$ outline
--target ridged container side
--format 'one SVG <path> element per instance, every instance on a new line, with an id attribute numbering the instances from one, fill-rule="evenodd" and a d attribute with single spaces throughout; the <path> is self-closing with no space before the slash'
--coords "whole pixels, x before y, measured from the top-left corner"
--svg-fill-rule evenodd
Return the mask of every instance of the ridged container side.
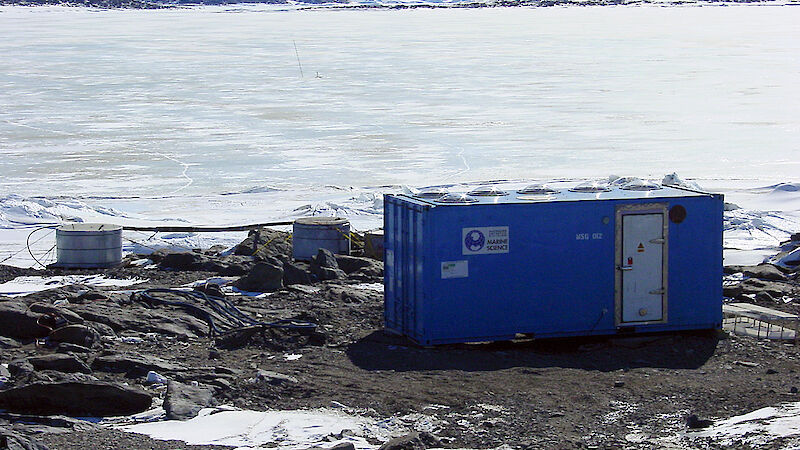
<path id="1" fill-rule="evenodd" d="M 71 268 L 104 268 L 116 266 L 122 262 L 122 227 L 118 225 L 94 223 L 63 224 L 56 229 L 56 236 L 57 258 L 56 267 Z"/>
<path id="2" fill-rule="evenodd" d="M 293 249 L 293 259 L 307 261 L 317 254 L 320 248 L 326 249 L 335 254 L 349 255 L 351 248 L 350 223 L 347 219 L 332 217 L 306 217 L 297 219 L 294 223 L 292 239 Z"/>

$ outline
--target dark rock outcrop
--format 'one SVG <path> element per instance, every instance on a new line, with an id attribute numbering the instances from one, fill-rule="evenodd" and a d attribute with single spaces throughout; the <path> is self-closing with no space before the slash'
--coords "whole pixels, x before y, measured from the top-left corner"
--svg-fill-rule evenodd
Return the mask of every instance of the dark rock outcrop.
<path id="1" fill-rule="evenodd" d="M 183 367 L 159 358 L 147 355 L 117 354 L 98 356 L 92 363 L 91 367 L 95 370 L 116 373 L 124 373 L 130 377 L 137 377 L 146 375 L 148 371 L 165 372 L 173 372 L 183 370 Z"/>
<path id="2" fill-rule="evenodd" d="M 169 381 L 167 385 L 167 390 L 163 405 L 168 419 L 173 420 L 187 420 L 195 417 L 202 408 L 213 405 L 213 390 L 205 387 L 188 385 L 174 381 Z"/>
<path id="3" fill-rule="evenodd" d="M 53 370 L 66 373 L 73 373 L 78 372 L 87 374 L 92 372 L 88 365 L 83 361 L 72 355 L 60 353 L 32 357 L 27 359 L 35 370 Z"/>
<path id="4" fill-rule="evenodd" d="M 310 263 L 310 269 L 312 274 L 320 281 L 340 279 L 343 279 L 347 277 L 346 273 L 339 268 L 337 260 L 333 253 L 327 249 L 319 248 L 317 255 L 313 256 Z"/>
<path id="5" fill-rule="evenodd" d="M 210 261 L 209 257 L 197 252 L 164 252 L 159 259 L 159 265 L 161 268 L 178 270 L 203 270 L 204 268 Z"/>
<path id="6" fill-rule="evenodd" d="M 21 339 L 30 339 L 43 337 L 47 336 L 49 330 L 39 325 L 38 320 L 41 315 L 31 311 L 25 303 L 13 301 L 7 302 L 0 302 L 0 335 L 12 338 Z"/>
<path id="7" fill-rule="evenodd" d="M 289 383 L 298 383 L 298 381 L 295 377 L 279 373 L 273 371 L 263 370 L 258 370 L 258 371 L 253 381 L 259 382 L 263 382 L 268 384 L 277 385 L 281 385 Z"/>
<path id="8" fill-rule="evenodd" d="M 0 336 L 0 349 L 12 349 L 21 347 L 20 343 L 14 339 L 3 336 Z"/>
<path id="9" fill-rule="evenodd" d="M 791 284 L 774 281 L 766 281 L 755 278 L 751 278 L 744 281 L 740 284 L 744 294 L 757 294 L 761 292 L 766 292 L 775 298 L 779 298 L 792 295 L 796 289 Z"/>
<path id="10" fill-rule="evenodd" d="M 285 286 L 297 284 L 309 285 L 313 283 L 309 264 L 297 261 L 293 262 L 289 262 L 285 262 L 283 267 L 284 271 L 283 278 L 283 282 Z"/>
<path id="11" fill-rule="evenodd" d="M 38 382 L 13 388 L 0 392 L 0 408 L 16 413 L 50 415 L 93 416 L 112 416 L 133 414 L 147 410 L 151 405 L 152 400 L 150 396 L 141 390 L 126 386 L 97 381 L 87 381 L 79 382 L 71 381 L 69 382 Z"/>
<path id="12" fill-rule="evenodd" d="M 12 361 L 8 363 L 8 369 L 10 373 L 13 377 L 22 377 L 27 375 L 33 372 L 34 368 L 32 364 L 26 359 L 18 359 Z"/>
<path id="13" fill-rule="evenodd" d="M 265 228 L 249 231 L 248 237 L 234 248 L 234 255 L 252 256 L 259 260 L 266 260 L 270 258 L 276 258 L 282 261 L 288 261 L 292 252 L 292 248 L 289 233 L 279 231 Z"/>
<path id="14" fill-rule="evenodd" d="M 248 274 L 236 281 L 235 286 L 245 291 L 260 292 L 272 292 L 283 288 L 283 280 L 284 272 L 283 263 L 272 258 L 267 259 L 267 260 L 257 263 Z"/>
<path id="15" fill-rule="evenodd" d="M 423 450 L 432 447 L 440 447 L 441 443 L 432 435 L 426 432 L 412 432 L 410 434 L 389 440 L 382 445 L 378 450 Z"/>
<path id="16" fill-rule="evenodd" d="M 365 279 L 374 279 L 383 277 L 383 262 L 370 258 L 358 257 L 342 255 L 336 255 L 336 258 L 339 268 L 343 270 L 349 277 L 353 277 Z"/>
<path id="17" fill-rule="evenodd" d="M 382 298 L 383 294 L 382 292 L 373 290 L 353 288 L 349 286 L 330 286 L 325 294 L 326 298 L 338 303 L 365 303 L 378 301 Z"/>
<path id="18" fill-rule="evenodd" d="M 0 427 L 0 449 L 17 450 L 48 450 L 48 447 L 31 438 L 2 427 Z"/>
<path id="19" fill-rule="evenodd" d="M 786 281 L 787 277 L 776 267 L 770 264 L 764 264 L 750 267 L 743 267 L 743 274 L 749 277 L 758 278 L 763 280 L 780 281 Z"/>
<path id="20" fill-rule="evenodd" d="M 227 256 L 211 260 L 205 266 L 204 270 L 216 272 L 223 276 L 241 276 L 247 274 L 257 262 L 254 257 L 250 256 L 232 255 Z"/>

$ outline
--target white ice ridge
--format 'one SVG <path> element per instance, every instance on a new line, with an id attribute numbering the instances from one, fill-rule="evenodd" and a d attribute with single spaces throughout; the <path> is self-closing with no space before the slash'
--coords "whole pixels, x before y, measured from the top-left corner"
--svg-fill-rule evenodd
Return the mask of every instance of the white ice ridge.
<path id="1" fill-rule="evenodd" d="M 81 200 L 64 198 L 25 197 L 14 194 L 0 197 L 0 229 L 18 228 L 23 226 L 59 223 L 66 221 L 75 222 L 83 222 L 87 218 L 104 218 L 109 221 L 114 218 L 127 217 L 127 215 L 112 208 L 94 206 L 90 206 Z"/>

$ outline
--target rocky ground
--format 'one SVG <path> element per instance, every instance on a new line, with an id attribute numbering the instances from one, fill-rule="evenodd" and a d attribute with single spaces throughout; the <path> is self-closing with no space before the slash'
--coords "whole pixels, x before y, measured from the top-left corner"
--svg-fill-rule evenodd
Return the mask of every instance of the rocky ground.
<path id="1" fill-rule="evenodd" d="M 137 289 L 177 287 L 213 277 L 230 277 L 241 290 L 272 293 L 264 297 L 230 297 L 239 309 L 263 322 L 285 319 L 319 324 L 316 329 L 285 329 L 254 326 L 236 329 L 217 312 L 211 315 L 219 332 L 211 334 L 206 316 L 188 307 L 162 304 L 138 293 L 74 285 L 18 297 L 0 297 L 0 408 L 0 448 L 130 448 L 134 449 L 201 448 L 174 441 L 155 441 L 145 436 L 108 429 L 70 417 L 132 415 L 162 401 L 169 417 L 181 421 L 194 416 L 203 405 L 226 404 L 248 409 L 306 409 L 342 404 L 376 418 L 401 417 L 417 433 L 385 446 L 395 448 L 457 447 L 491 448 L 506 444 L 516 448 L 651 448 L 663 439 L 705 425 L 705 420 L 730 417 L 787 401 L 800 401 L 799 348 L 791 344 L 734 336 L 721 332 L 674 333 L 644 336 L 514 342 L 424 348 L 382 331 L 382 262 L 369 258 L 336 256 L 322 252 L 309 264 L 291 262 L 288 238 L 284 233 L 264 229 L 253 233 L 230 254 L 214 249 L 183 253 L 155 253 L 149 266 L 131 257 L 119 268 L 98 271 L 50 269 L 41 271 L 0 266 L 0 283 L 19 276 L 103 273 L 108 277 L 147 279 Z M 727 281 L 725 291 L 732 301 L 744 301 L 798 313 L 800 274 L 790 267 L 762 266 L 725 268 L 735 281 Z M 166 294 L 152 294 L 155 299 L 186 300 Z M 694 441 L 692 447 L 717 447 L 713 443 Z M 220 293 L 213 287 L 204 290 L 212 295 Z M 170 381 L 155 380 L 151 371 Z"/>

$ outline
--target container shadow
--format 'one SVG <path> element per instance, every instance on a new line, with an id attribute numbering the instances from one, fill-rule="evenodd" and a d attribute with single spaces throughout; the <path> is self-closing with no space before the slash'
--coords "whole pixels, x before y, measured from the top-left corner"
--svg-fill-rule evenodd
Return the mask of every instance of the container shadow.
<path id="1" fill-rule="evenodd" d="M 423 371 L 438 370 L 459 370 L 469 372 L 492 371 L 516 367 L 541 368 L 570 368 L 601 371 L 648 367 L 652 368 L 695 369 L 704 365 L 715 353 L 721 338 L 719 331 L 676 332 L 646 335 L 512 341 L 478 344 L 461 344 L 421 347 L 405 338 L 380 331 L 375 331 L 347 347 L 346 353 L 353 364 L 365 370 Z"/>

